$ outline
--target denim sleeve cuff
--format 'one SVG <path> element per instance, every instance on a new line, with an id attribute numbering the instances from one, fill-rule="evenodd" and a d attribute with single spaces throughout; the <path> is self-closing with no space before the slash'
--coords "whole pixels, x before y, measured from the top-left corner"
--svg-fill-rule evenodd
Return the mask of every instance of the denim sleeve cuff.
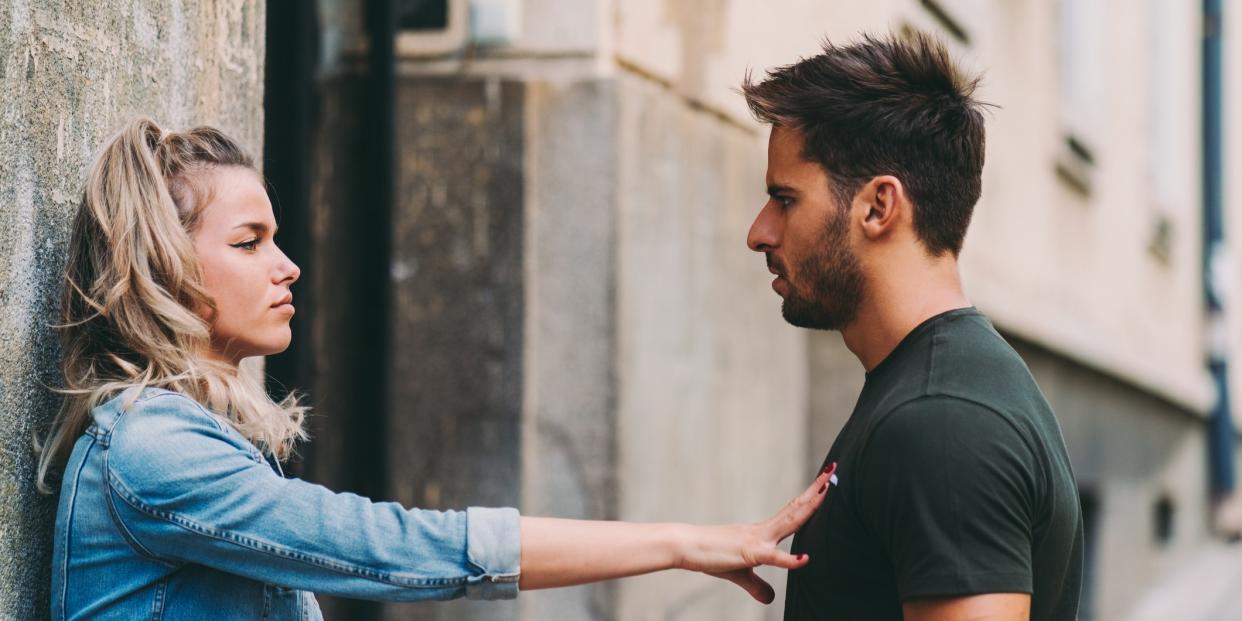
<path id="1" fill-rule="evenodd" d="M 512 508 L 489 508 L 471 507 L 466 510 L 467 530 L 467 557 L 470 563 L 480 570 L 482 574 L 469 581 L 466 595 L 467 599 L 511 599 L 517 597 L 520 572 L 520 527 L 519 512 Z"/>

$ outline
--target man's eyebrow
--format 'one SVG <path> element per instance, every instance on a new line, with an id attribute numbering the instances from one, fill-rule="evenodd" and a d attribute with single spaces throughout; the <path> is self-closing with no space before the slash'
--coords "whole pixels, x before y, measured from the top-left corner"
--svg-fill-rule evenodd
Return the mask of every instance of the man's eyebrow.
<path id="1" fill-rule="evenodd" d="M 774 184 L 769 184 L 766 192 L 771 196 L 775 196 L 779 194 L 795 194 L 796 190 L 789 186 Z"/>
<path id="2" fill-rule="evenodd" d="M 234 230 L 240 228 L 248 228 L 252 230 L 257 234 L 262 234 L 268 230 L 267 224 L 260 222 L 246 222 L 238 225 L 234 227 Z M 271 231 L 274 236 L 276 232 L 279 228 L 277 227 Z"/>

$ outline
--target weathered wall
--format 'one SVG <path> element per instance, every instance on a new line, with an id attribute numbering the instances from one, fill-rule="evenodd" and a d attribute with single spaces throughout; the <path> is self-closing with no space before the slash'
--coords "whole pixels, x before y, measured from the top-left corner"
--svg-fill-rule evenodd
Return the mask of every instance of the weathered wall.
<path id="1" fill-rule="evenodd" d="M 1086 508 L 1094 498 L 1095 516 L 1084 516 L 1088 524 L 1088 564 L 1083 614 L 1094 613 L 1093 619 L 1121 619 L 1136 604 L 1136 585 L 1157 585 L 1161 576 L 1206 540 L 1209 525 L 1208 482 L 1204 466 L 1205 436 L 1202 419 L 1183 408 L 1038 347 L 1010 337 L 1011 341 L 1022 355 L 1058 417 Z M 1158 536 L 1156 505 L 1163 497 L 1172 506 L 1172 527 L 1167 540 Z"/>
<path id="2" fill-rule="evenodd" d="M 763 257 L 746 248 L 746 234 L 764 197 L 763 133 L 688 105 L 656 80 L 626 71 L 617 76 L 619 180 L 617 198 L 617 418 L 619 519 L 708 523 L 759 521 L 779 509 L 814 477 L 817 468 L 805 468 L 803 431 L 806 427 L 806 333 L 784 323 Z M 618 619 L 751 620 L 780 618 L 781 603 L 762 607 L 734 585 L 682 571 L 629 579 L 619 583 Z M 772 583 L 783 603 L 785 572 L 764 567 L 758 572 Z"/>
<path id="3" fill-rule="evenodd" d="M 528 83 L 526 111 L 526 310 L 522 453 L 522 511 L 529 514 L 582 519 L 616 519 L 618 494 L 616 384 L 616 286 L 617 104 L 615 83 L 601 80 Z M 521 619 L 615 619 L 616 582 L 526 593 L 521 596 Z"/>
<path id="4" fill-rule="evenodd" d="M 401 81 L 398 88 L 398 188 L 393 217 L 392 298 L 388 447 L 389 496 L 404 505 L 432 509 L 460 509 L 470 506 L 519 506 L 521 488 L 520 418 L 522 409 L 524 288 L 523 259 L 523 157 L 524 85 L 497 79 Z M 433 620 L 475 619 L 500 621 L 517 618 L 518 602 L 458 601 L 434 604 L 386 605 L 384 619 Z"/>
<path id="5" fill-rule="evenodd" d="M 882 33 L 910 26 L 940 35 L 962 64 L 985 75 L 978 97 L 997 106 L 988 115 L 988 150 L 983 193 L 963 255 L 963 272 L 971 299 L 987 308 L 999 326 L 1194 409 L 1206 409 L 1211 395 L 1203 365 L 1199 270 L 1198 85 L 1199 68 L 1198 3 L 1169 2 L 1161 15 L 1150 2 L 1140 10 L 1108 11 L 1109 19 L 1090 25 L 1098 61 L 1110 67 L 1099 76 L 1098 109 L 1103 110 L 1091 145 L 1096 155 L 1093 192 L 1083 197 L 1058 179 L 1055 166 L 1064 144 L 1066 114 L 1059 84 L 1057 15 L 1054 2 L 987 3 L 976 0 L 938 1 L 969 32 L 970 44 L 959 43 L 917 2 L 882 0 L 867 2 L 760 3 L 708 1 L 687 4 L 673 0 L 630 0 L 614 4 L 612 51 L 617 61 L 667 83 L 672 91 L 742 123 L 751 123 L 743 100 L 734 90 L 749 69 L 759 79 L 765 70 L 817 53 L 824 37 L 838 44 L 857 39 L 861 32 Z M 1150 251 L 1156 214 L 1167 215 L 1172 228 L 1167 261 Z M 1242 343 L 1242 321 L 1234 321 L 1231 344 Z M 1238 31 L 1238 11 L 1226 11 L 1227 27 Z M 1226 48 L 1227 62 L 1242 55 L 1242 45 Z M 1153 93 L 1181 93 L 1159 101 Z M 1239 204 L 1234 191 L 1227 209 Z M 1130 5 L 1114 0 L 1108 8 Z"/>
<path id="6" fill-rule="evenodd" d="M 12 0 L 0 4 L 0 192 L 0 428 L 4 428 L 0 456 L 0 609 L 7 618 L 36 619 L 47 615 L 51 528 L 54 517 L 53 499 L 36 494 L 34 486 L 34 457 L 30 449 L 30 434 L 49 420 L 59 401 L 43 386 L 58 384 L 56 343 L 53 331 L 69 226 L 86 168 L 102 140 L 130 116 L 146 113 L 168 127 L 181 128 L 193 124 L 217 125 L 238 139 L 257 156 L 261 154 L 264 35 L 264 4 L 239 0 L 202 1 L 56 2 L 49 0 Z"/>

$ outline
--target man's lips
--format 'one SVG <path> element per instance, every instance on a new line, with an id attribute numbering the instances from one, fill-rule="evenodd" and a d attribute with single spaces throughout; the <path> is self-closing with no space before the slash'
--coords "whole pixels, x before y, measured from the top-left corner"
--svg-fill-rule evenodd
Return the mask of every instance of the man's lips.
<path id="1" fill-rule="evenodd" d="M 770 273 L 779 276 L 783 274 L 784 270 L 783 270 L 779 260 L 775 258 L 770 254 L 765 254 L 766 265 Z"/>
<path id="2" fill-rule="evenodd" d="M 786 294 L 784 290 L 787 286 L 787 282 L 779 273 L 773 280 L 771 286 L 776 293 L 782 297 Z"/>
<path id="3" fill-rule="evenodd" d="M 765 255 L 767 267 L 769 272 L 776 276 L 771 283 L 773 290 L 782 297 L 785 296 L 788 285 L 788 281 L 784 276 L 779 262 L 770 254 Z"/>

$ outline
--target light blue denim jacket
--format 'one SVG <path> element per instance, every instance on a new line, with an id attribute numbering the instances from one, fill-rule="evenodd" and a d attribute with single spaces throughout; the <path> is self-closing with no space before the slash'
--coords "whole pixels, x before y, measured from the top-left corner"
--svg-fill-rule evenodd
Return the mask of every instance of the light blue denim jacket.
<path id="1" fill-rule="evenodd" d="M 407 509 L 396 503 L 378 503 L 280 474 L 257 449 L 230 425 L 184 395 L 148 388 L 124 411 L 125 393 L 93 409 L 93 422 L 76 443 L 65 470 L 55 527 L 52 580 L 52 619 L 157 619 L 180 620 L 219 619 L 311 620 L 322 618 L 312 592 L 374 600 L 403 601 L 458 598 L 493 599 L 516 597 L 519 574 L 519 519 L 516 509 L 470 508 L 462 512 Z"/>

